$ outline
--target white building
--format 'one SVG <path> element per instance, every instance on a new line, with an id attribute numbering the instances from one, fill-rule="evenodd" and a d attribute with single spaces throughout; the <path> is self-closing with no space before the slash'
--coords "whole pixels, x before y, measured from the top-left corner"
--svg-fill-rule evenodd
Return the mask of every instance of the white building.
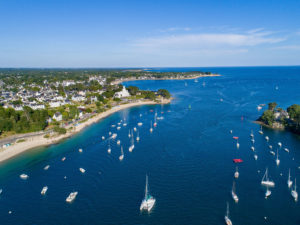
<path id="1" fill-rule="evenodd" d="M 53 119 L 57 121 L 61 121 L 62 119 L 62 114 L 60 112 L 56 112 L 53 116 Z"/>
<path id="2" fill-rule="evenodd" d="M 125 87 L 124 85 L 123 88 L 120 92 L 116 92 L 114 96 L 114 97 L 119 98 L 123 98 L 131 96 L 130 95 L 128 91 Z"/>

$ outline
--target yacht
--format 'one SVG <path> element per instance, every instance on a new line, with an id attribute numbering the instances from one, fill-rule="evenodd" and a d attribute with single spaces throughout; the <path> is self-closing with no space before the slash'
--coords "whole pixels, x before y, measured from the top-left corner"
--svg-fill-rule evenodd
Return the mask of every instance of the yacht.
<path id="1" fill-rule="evenodd" d="M 43 188 L 41 192 L 42 195 L 45 195 L 48 189 L 48 187 L 46 186 L 44 187 Z"/>
<path id="2" fill-rule="evenodd" d="M 126 127 L 127 125 L 127 123 L 123 123 L 123 126 Z"/>
<path id="3" fill-rule="evenodd" d="M 144 123 L 140 122 L 139 121 L 138 126 L 142 126 L 143 124 Z"/>
<path id="4" fill-rule="evenodd" d="M 280 162 L 279 158 L 278 157 L 278 148 L 277 151 L 277 156 L 276 161 L 276 165 L 279 166 Z"/>
<path id="5" fill-rule="evenodd" d="M 67 198 L 66 197 L 66 202 L 70 203 L 75 200 L 76 196 L 77 196 L 78 192 L 71 192 Z"/>
<path id="6" fill-rule="evenodd" d="M 233 132 L 231 129 L 230 131 L 231 135 Z"/>
<path id="7" fill-rule="evenodd" d="M 51 165 L 46 165 L 44 168 L 44 170 L 48 170 L 50 166 Z"/>
<path id="8" fill-rule="evenodd" d="M 269 189 L 267 185 L 267 189 L 265 193 L 265 198 L 267 198 L 271 195 L 271 191 Z"/>
<path id="9" fill-rule="evenodd" d="M 224 217 L 226 225 L 232 225 L 232 222 L 229 217 L 229 205 L 227 201 L 227 211 L 225 217 Z"/>
<path id="10" fill-rule="evenodd" d="M 121 156 L 120 154 L 119 159 L 121 162 L 124 158 L 123 147 L 121 145 Z"/>
<path id="11" fill-rule="evenodd" d="M 270 154 L 275 155 L 275 152 L 274 151 L 270 151 Z"/>
<path id="12" fill-rule="evenodd" d="M 291 180 L 290 172 L 290 168 L 289 170 L 288 180 L 287 183 L 289 188 L 291 188 L 291 187 L 293 183 Z"/>
<path id="13" fill-rule="evenodd" d="M 238 167 L 236 167 L 236 172 L 235 170 L 234 176 L 237 180 L 239 176 Z"/>
<path id="14" fill-rule="evenodd" d="M 156 199 L 151 196 L 148 189 L 149 189 L 148 186 L 148 177 L 146 174 L 146 181 L 145 192 L 145 196 L 140 206 L 140 211 L 144 211 L 143 210 L 150 212 L 154 205 L 155 205 Z"/>
<path id="15" fill-rule="evenodd" d="M 237 204 L 239 200 L 238 197 L 235 192 L 235 182 L 233 182 L 232 191 L 231 192 L 233 200 L 234 200 Z"/>
<path id="16" fill-rule="evenodd" d="M 130 138 L 131 137 L 131 133 L 129 129 L 128 137 Z"/>
<path id="17" fill-rule="evenodd" d="M 259 112 L 262 108 L 262 106 L 258 105 L 257 108 L 257 109 Z"/>
<path id="18" fill-rule="evenodd" d="M 255 139 L 253 138 L 252 137 L 251 141 L 254 145 L 255 142 Z"/>
<path id="19" fill-rule="evenodd" d="M 253 140 L 254 137 L 253 130 L 251 130 L 250 136 Z"/>
<path id="20" fill-rule="evenodd" d="M 275 183 L 269 179 L 268 174 L 268 168 L 266 168 L 266 170 L 261 182 L 262 185 L 273 187 L 275 186 Z"/>
<path id="21" fill-rule="evenodd" d="M 113 135 L 112 134 L 112 132 L 109 132 L 109 136 Z"/>
<path id="22" fill-rule="evenodd" d="M 237 141 L 236 147 L 239 148 L 240 146 L 239 142 Z"/>
<path id="23" fill-rule="evenodd" d="M 116 125 L 111 125 L 112 128 L 116 127 Z"/>
<path id="24" fill-rule="evenodd" d="M 299 200 L 298 199 L 298 194 L 296 190 L 296 177 L 295 180 L 294 188 L 291 192 L 291 194 L 295 201 Z"/>
<path id="25" fill-rule="evenodd" d="M 21 179 L 25 180 L 29 178 L 30 177 L 26 174 L 21 174 L 20 177 Z"/>
<path id="26" fill-rule="evenodd" d="M 81 173 L 85 173 L 85 169 L 81 168 L 79 168 L 79 170 Z"/>
<path id="27" fill-rule="evenodd" d="M 197 83 L 198 83 L 198 79 L 195 79 L 194 82 Z"/>

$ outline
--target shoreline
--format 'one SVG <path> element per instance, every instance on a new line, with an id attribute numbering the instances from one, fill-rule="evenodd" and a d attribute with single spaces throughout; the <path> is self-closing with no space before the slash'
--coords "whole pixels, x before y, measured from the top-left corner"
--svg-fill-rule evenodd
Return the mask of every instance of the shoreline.
<path id="1" fill-rule="evenodd" d="M 194 76 L 190 77 L 176 78 L 153 78 L 141 79 L 137 79 L 134 77 L 126 78 L 122 80 L 113 81 L 112 84 L 112 85 L 116 85 L 124 82 L 133 81 L 141 81 L 158 80 L 188 80 L 195 79 L 203 77 L 215 77 L 222 76 L 219 74 L 210 74 L 212 75 L 207 74 L 203 74 L 201 75 Z"/>
<path id="2" fill-rule="evenodd" d="M 44 147 L 52 145 L 60 142 L 68 138 L 69 138 L 85 129 L 87 127 L 91 125 L 100 121 L 100 120 L 105 118 L 116 112 L 129 108 L 137 106 L 148 105 L 165 104 L 169 104 L 172 99 L 164 99 L 160 102 L 150 101 L 140 101 L 116 106 L 104 112 L 98 114 L 90 118 L 86 122 L 80 123 L 76 126 L 70 131 L 68 130 L 66 134 L 56 136 L 47 138 L 44 137 L 45 134 L 37 134 L 36 136 L 28 138 L 23 142 L 15 143 L 8 147 L 4 148 L 0 150 L 0 163 L 14 157 L 28 150 L 40 147 Z"/>

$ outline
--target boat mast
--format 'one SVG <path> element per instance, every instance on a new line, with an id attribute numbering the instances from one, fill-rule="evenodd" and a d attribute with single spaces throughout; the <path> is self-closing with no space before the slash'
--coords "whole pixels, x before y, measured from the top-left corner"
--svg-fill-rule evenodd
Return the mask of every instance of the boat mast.
<path id="1" fill-rule="evenodd" d="M 145 198 L 147 201 L 148 189 L 148 177 L 146 174 L 146 181 L 145 194 Z"/>
<path id="2" fill-rule="evenodd" d="M 229 219 L 229 203 L 227 201 L 227 210 L 226 215 Z"/>

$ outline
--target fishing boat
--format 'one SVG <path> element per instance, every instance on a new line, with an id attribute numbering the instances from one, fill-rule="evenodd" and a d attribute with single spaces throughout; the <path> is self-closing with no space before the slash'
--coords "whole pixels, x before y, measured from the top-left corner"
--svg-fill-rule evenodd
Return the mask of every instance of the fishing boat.
<path id="1" fill-rule="evenodd" d="M 233 200 L 237 203 L 238 203 L 239 199 L 235 191 L 235 182 L 233 182 L 232 191 L 231 192 Z"/>
<path id="2" fill-rule="evenodd" d="M 293 183 L 291 180 L 290 172 L 290 168 L 289 170 L 288 180 L 287 183 L 289 188 L 291 188 L 291 187 Z"/>
<path id="3" fill-rule="evenodd" d="M 145 196 L 140 206 L 140 211 L 144 211 L 143 210 L 150 212 L 155 204 L 156 200 L 156 199 L 152 197 L 154 196 L 151 196 L 149 192 L 148 181 L 148 177 L 146 174 L 146 181 L 145 192 Z"/>
<path id="4" fill-rule="evenodd" d="M 121 141 L 119 140 L 118 139 L 117 144 L 120 145 Z"/>
<path id="5" fill-rule="evenodd" d="M 235 170 L 234 176 L 237 180 L 239 176 L 238 167 L 236 167 L 236 172 Z"/>
<path id="6" fill-rule="evenodd" d="M 141 122 L 140 122 L 136 125 L 141 126 L 144 124 Z"/>
<path id="7" fill-rule="evenodd" d="M 153 131 L 152 124 L 152 120 L 150 123 L 150 133 L 154 132 Z"/>
<path id="8" fill-rule="evenodd" d="M 21 174 L 20 177 L 21 179 L 25 180 L 29 178 L 30 177 L 26 174 Z"/>
<path id="9" fill-rule="evenodd" d="M 42 188 L 41 193 L 43 195 L 45 195 L 48 189 L 48 187 L 46 186 Z"/>
<path id="10" fill-rule="evenodd" d="M 78 193 L 79 192 L 71 192 L 67 198 L 66 197 L 66 202 L 70 203 L 74 201 Z"/>
<path id="11" fill-rule="evenodd" d="M 265 193 L 265 198 L 267 198 L 271 195 L 271 191 L 269 189 L 267 185 L 267 189 Z"/>
<path id="12" fill-rule="evenodd" d="M 261 182 L 262 185 L 273 187 L 275 186 L 275 183 L 269 179 L 268 174 L 268 168 L 266 168 L 266 170 Z"/>
<path id="13" fill-rule="evenodd" d="M 294 188 L 291 192 L 291 194 L 295 201 L 299 200 L 298 199 L 298 194 L 296 188 L 296 177 L 295 180 Z"/>
<path id="14" fill-rule="evenodd" d="M 81 168 L 79 168 L 79 170 L 81 173 L 85 173 L 85 169 Z"/>
<path id="15" fill-rule="evenodd" d="M 80 148 L 78 151 L 81 153 L 84 151 Z"/>
<path id="16" fill-rule="evenodd" d="M 280 162 L 279 158 L 277 157 L 279 157 L 278 154 L 278 148 L 277 151 L 277 156 L 276 161 L 276 165 L 279 166 Z"/>
<path id="17" fill-rule="evenodd" d="M 259 134 L 260 133 L 262 136 L 263 134 L 262 126 L 260 126 Z"/>
<path id="18" fill-rule="evenodd" d="M 129 152 L 132 152 L 135 146 L 134 145 L 134 141 L 133 132 L 131 136 L 132 137 L 131 140 L 131 144 L 129 148 Z"/>
<path id="19" fill-rule="evenodd" d="M 120 154 L 119 159 L 121 162 L 124 158 L 124 155 L 123 148 L 121 145 L 121 156 Z"/>
<path id="20" fill-rule="evenodd" d="M 48 170 L 50 167 L 50 165 L 46 165 L 44 168 L 44 170 Z"/>
<path id="21" fill-rule="evenodd" d="M 139 133 L 138 131 L 137 134 L 136 141 L 139 141 L 140 140 Z"/>
<path id="22" fill-rule="evenodd" d="M 225 217 L 224 217 L 226 225 L 232 225 L 232 222 L 229 217 L 229 204 L 227 201 L 227 209 Z"/>

